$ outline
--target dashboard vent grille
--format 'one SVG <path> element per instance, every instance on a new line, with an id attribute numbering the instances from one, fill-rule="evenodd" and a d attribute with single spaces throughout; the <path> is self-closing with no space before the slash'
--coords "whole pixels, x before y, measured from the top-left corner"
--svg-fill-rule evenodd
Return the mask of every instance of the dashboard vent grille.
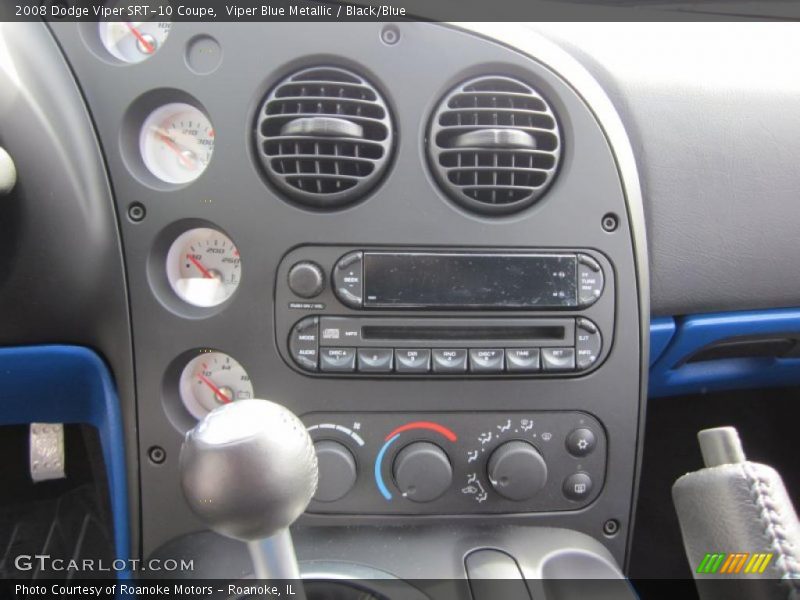
<path id="1" fill-rule="evenodd" d="M 268 177 L 281 190 L 300 203 L 319 208 L 334 208 L 349 204 L 363 197 L 380 179 L 390 160 L 393 144 L 393 128 L 388 107 L 376 88 L 362 77 L 350 71 L 336 67 L 315 67 L 304 69 L 285 78 L 269 94 L 259 110 L 256 135 L 258 155 Z"/>
<path id="2" fill-rule="evenodd" d="M 441 101 L 431 121 L 428 142 L 429 157 L 436 178 L 449 195 L 464 207 L 477 212 L 499 214 L 515 212 L 529 206 L 538 200 L 552 182 L 558 167 L 561 151 L 561 138 L 557 120 L 549 104 L 533 87 L 516 79 L 503 76 L 484 76 L 461 83 Z"/>

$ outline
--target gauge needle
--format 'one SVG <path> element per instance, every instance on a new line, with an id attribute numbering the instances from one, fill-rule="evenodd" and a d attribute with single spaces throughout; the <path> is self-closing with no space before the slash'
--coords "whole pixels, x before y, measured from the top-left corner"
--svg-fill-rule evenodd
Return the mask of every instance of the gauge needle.
<path id="1" fill-rule="evenodd" d="M 195 168 L 194 161 L 188 157 L 171 137 L 157 130 L 156 134 L 166 145 L 171 150 L 176 154 L 181 162 L 189 169 Z"/>
<path id="2" fill-rule="evenodd" d="M 154 46 L 141 34 L 141 32 L 129 22 L 124 22 L 127 27 L 133 34 L 144 48 L 147 54 L 152 54 L 155 50 Z"/>
<path id="3" fill-rule="evenodd" d="M 204 383 L 211 388 L 215 395 L 219 398 L 221 402 L 226 403 L 230 403 L 231 399 L 226 395 L 212 382 L 208 378 L 201 374 L 197 374 L 200 381 Z"/>
<path id="4" fill-rule="evenodd" d="M 187 258 L 198 268 L 205 278 L 209 278 L 213 279 L 214 275 L 210 271 L 204 267 L 200 261 L 193 256 L 187 253 Z"/>

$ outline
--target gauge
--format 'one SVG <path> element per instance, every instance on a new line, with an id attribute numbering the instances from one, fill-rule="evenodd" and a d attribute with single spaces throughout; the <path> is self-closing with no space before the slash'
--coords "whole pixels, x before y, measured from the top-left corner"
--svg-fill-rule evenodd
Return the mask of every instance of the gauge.
<path id="1" fill-rule="evenodd" d="M 241 263 L 239 252 L 231 239 L 220 231 L 210 228 L 195 228 L 182 233 L 172 244 L 167 255 L 166 270 L 168 280 L 174 292 L 184 301 L 197 307 L 210 307 L 217 306 L 231 297 L 238 287 L 241 277 Z"/>
<path id="2" fill-rule="evenodd" d="M 202 111 L 192 105 L 184 103 L 170 103 L 157 108 L 147 118 L 143 124 L 139 139 L 140 152 L 145 165 L 154 176 L 167 183 L 182 184 L 195 180 L 206 168 L 213 154 L 215 133 L 210 121 Z"/>
<path id="3" fill-rule="evenodd" d="M 100 21 L 98 25 L 101 43 L 110 54 L 123 62 L 132 64 L 141 62 L 149 58 L 159 50 L 168 37 L 171 27 L 171 23 L 167 21 L 142 21 L 138 22 L 118 21 Z M 124 5 L 119 7 L 125 10 Z"/>
<path id="4" fill-rule="evenodd" d="M 237 400 L 253 398 L 253 388 L 249 376 L 240 363 L 225 353 L 215 351 L 202 353 L 187 363 L 181 374 L 179 384 L 180 397 L 187 410 L 195 417 L 199 419 L 218 406 Z"/>

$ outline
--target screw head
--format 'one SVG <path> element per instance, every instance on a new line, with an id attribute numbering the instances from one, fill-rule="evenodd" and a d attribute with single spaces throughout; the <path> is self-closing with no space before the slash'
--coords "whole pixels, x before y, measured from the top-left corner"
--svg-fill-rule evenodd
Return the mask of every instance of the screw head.
<path id="1" fill-rule="evenodd" d="M 166 459 L 166 452 L 162 447 L 158 446 L 153 446 L 148 449 L 148 456 L 151 462 L 155 464 L 162 464 Z"/>
<path id="2" fill-rule="evenodd" d="M 135 202 L 130 204 L 128 208 L 128 215 L 131 221 L 136 222 L 140 222 L 145 218 L 146 214 L 146 210 L 143 204 L 139 202 Z"/>
<path id="3" fill-rule="evenodd" d="M 394 25 L 387 25 L 382 29 L 381 34 L 381 39 L 385 44 L 389 45 L 393 45 L 399 42 L 400 38 L 400 32 L 398 27 Z"/>
<path id="4" fill-rule="evenodd" d="M 601 224 L 603 229 L 608 232 L 612 232 L 616 230 L 619 225 L 619 220 L 616 214 L 612 213 L 608 213 L 602 217 Z"/>
<path id="5" fill-rule="evenodd" d="M 612 536 L 616 535 L 619 531 L 620 525 L 618 521 L 614 519 L 608 519 L 603 525 L 603 530 L 604 534 L 608 536 Z"/>

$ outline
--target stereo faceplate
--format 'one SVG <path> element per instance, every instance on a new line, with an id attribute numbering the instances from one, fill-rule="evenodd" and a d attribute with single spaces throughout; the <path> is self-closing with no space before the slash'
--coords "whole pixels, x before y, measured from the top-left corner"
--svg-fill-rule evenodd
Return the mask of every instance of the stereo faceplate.
<path id="1" fill-rule="evenodd" d="M 410 377 L 572 377 L 584 375 L 600 367 L 613 347 L 615 280 L 612 266 L 603 255 L 591 250 L 513 248 L 379 249 L 326 246 L 303 246 L 292 251 L 282 260 L 276 284 L 276 329 L 278 350 L 291 367 L 313 376 Z M 527 281 L 539 276 L 540 282 Z"/>

